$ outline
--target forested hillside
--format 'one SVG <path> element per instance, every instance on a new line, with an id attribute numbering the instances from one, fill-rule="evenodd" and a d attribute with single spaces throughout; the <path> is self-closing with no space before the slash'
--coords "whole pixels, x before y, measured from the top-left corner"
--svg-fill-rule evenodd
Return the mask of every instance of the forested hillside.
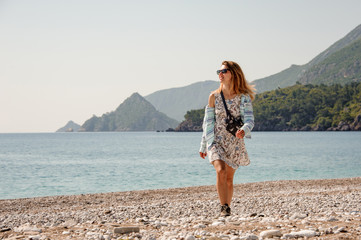
<path id="1" fill-rule="evenodd" d="M 202 124 L 204 116 L 204 109 L 199 109 L 197 110 L 193 110 L 187 111 L 187 112 L 184 117 L 185 121 L 182 122 L 175 130 L 175 131 L 184 132 L 191 132 L 202 131 Z"/>
<path id="2" fill-rule="evenodd" d="M 279 131 L 284 130 L 351 130 L 355 128 L 354 123 L 357 116 L 361 115 L 361 83 L 354 83 L 342 86 L 338 84 L 330 86 L 322 85 L 302 85 L 298 84 L 294 86 L 282 89 L 279 89 L 257 95 L 253 103 L 255 118 L 255 130 L 275 130 Z"/>
<path id="3" fill-rule="evenodd" d="M 254 131 L 294 131 L 301 130 L 305 131 L 314 130 L 361 130 L 361 83 L 353 83 L 343 86 L 338 84 L 330 86 L 322 85 L 303 85 L 299 84 L 289 87 L 266 92 L 257 95 L 253 103 L 255 122 Z M 205 113 L 203 109 L 189 111 L 185 116 L 185 121 L 178 126 L 177 131 L 183 131 L 201 129 L 202 120 Z"/>

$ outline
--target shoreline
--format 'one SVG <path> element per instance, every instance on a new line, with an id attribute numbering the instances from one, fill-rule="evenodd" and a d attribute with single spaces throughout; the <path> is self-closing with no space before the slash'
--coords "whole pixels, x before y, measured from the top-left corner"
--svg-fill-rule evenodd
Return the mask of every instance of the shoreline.
<path id="1" fill-rule="evenodd" d="M 89 194 L 40 197 L 0 200 L 0 239 L 7 239 L 70 239 L 115 239 L 122 238 L 155 239 L 185 239 L 189 240 L 197 238 L 204 239 L 260 239 L 268 234 L 274 234 L 284 239 L 289 239 L 296 236 L 307 236 L 311 238 L 334 239 L 341 237 L 345 239 L 354 239 L 361 238 L 361 177 L 347 178 L 307 180 L 285 180 L 235 184 L 232 206 L 232 216 L 225 218 L 219 218 L 219 209 L 218 196 L 214 185 L 191 187 Z M 127 228 L 134 230 L 129 233 L 115 233 Z"/>
<path id="2" fill-rule="evenodd" d="M 198 185 L 196 186 L 177 187 L 163 188 L 145 189 L 131 190 L 127 190 L 108 192 L 83 193 L 75 194 L 66 194 L 52 195 L 34 196 L 26 197 L 12 198 L 8 198 L 0 199 L 0 204 L 2 201 L 6 201 L 29 200 L 35 200 L 41 198 L 72 197 L 90 195 L 99 195 L 129 193 L 143 192 L 162 191 L 169 191 L 181 189 L 204 188 L 215 187 L 215 185 Z M 356 177 L 350 177 L 330 178 L 308 179 L 297 179 L 267 180 L 263 181 L 247 182 L 234 184 L 235 188 L 240 185 L 258 184 L 265 183 L 273 183 L 292 182 L 296 182 L 321 181 L 336 180 L 354 179 L 361 178 L 361 175 Z"/>
<path id="3" fill-rule="evenodd" d="M 68 197 L 72 197 L 88 195 L 98 195 L 120 193 L 144 192 L 153 191 L 168 191 L 179 189 L 198 188 L 215 187 L 215 185 L 198 185 L 196 186 L 177 187 L 163 188 L 145 189 L 129 190 L 125 190 L 113 192 L 99 192 L 87 193 L 65 194 L 54 195 L 32 196 L 28 197 L 8 198 L 0 199 L 0 204 L 2 202 L 1 201 L 5 201 L 28 200 L 35 200 L 39 198 L 45 198 Z M 263 183 L 275 183 L 299 181 L 310 181 L 337 180 L 348 179 L 361 178 L 361 176 L 356 176 L 358 177 L 350 177 L 330 178 L 308 179 L 297 179 L 267 180 L 263 181 L 247 182 L 234 184 L 234 188 L 235 187 L 239 185 L 243 185 Z"/>

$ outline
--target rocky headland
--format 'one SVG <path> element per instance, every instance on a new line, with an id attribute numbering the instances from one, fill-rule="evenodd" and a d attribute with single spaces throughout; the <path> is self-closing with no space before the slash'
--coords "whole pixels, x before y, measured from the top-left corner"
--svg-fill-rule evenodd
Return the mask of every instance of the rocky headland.
<path id="1" fill-rule="evenodd" d="M 223 239 L 227 240 L 272 238 L 277 239 L 361 239 L 361 177 L 354 178 L 318 180 L 282 181 L 235 184 L 234 199 L 232 203 L 232 216 L 225 218 L 219 216 L 219 204 L 215 186 L 205 186 L 158 190 L 150 190 L 97 194 L 88 194 L 68 196 L 58 196 L 8 200 L 0 200 L 0 239 L 153 239 L 183 239 L 187 240 L 204 239 Z"/>

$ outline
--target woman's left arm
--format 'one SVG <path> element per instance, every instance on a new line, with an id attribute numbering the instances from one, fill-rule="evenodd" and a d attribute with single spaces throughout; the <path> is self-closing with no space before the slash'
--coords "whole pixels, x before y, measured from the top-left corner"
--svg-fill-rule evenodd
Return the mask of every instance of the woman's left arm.
<path id="1" fill-rule="evenodd" d="M 246 95 L 247 96 L 244 96 L 243 108 L 244 124 L 241 129 L 242 130 L 244 131 L 244 136 L 250 138 L 250 133 L 252 130 L 254 126 L 254 119 L 253 110 L 252 101 L 250 97 Z"/>

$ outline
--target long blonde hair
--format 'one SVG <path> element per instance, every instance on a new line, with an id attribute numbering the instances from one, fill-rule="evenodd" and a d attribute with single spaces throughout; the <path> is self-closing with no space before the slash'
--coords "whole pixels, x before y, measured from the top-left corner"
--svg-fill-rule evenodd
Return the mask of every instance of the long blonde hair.
<path id="1" fill-rule="evenodd" d="M 252 100 L 254 100 L 256 88 L 255 90 L 254 85 L 250 85 L 246 80 L 243 72 L 241 68 L 236 62 L 230 61 L 223 61 L 222 64 L 223 65 L 227 66 L 227 69 L 229 69 L 232 75 L 232 82 L 231 91 L 233 91 L 237 93 L 238 94 L 245 94 L 249 95 Z M 221 84 L 219 90 L 218 88 L 219 93 L 222 90 L 223 84 Z"/>

